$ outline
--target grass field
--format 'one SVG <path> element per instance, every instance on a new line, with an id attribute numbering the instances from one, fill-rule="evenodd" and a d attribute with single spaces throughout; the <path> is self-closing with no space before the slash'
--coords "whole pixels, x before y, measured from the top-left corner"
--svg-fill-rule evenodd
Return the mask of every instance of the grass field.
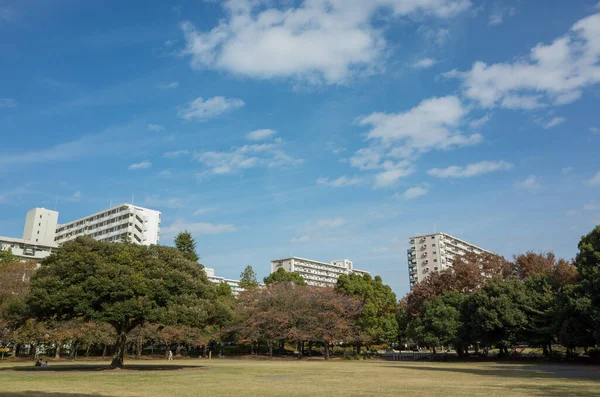
<path id="1" fill-rule="evenodd" d="M 78 362 L 76 367 L 65 364 L 50 363 L 49 368 L 34 368 L 31 363 L 0 362 L 0 397 L 16 396 L 20 397 L 147 396 L 312 396 L 441 396 L 445 397 L 460 396 L 575 396 L 600 396 L 600 367 L 567 365 L 471 363 L 439 363 L 367 361 L 288 361 L 220 360 L 142 361 L 127 360 L 132 369 L 117 371 L 102 370 L 105 364 L 97 362 Z"/>

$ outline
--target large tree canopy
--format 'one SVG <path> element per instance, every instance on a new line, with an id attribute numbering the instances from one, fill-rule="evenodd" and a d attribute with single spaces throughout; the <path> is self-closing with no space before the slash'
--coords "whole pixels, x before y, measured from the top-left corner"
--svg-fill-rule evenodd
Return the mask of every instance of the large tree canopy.
<path id="1" fill-rule="evenodd" d="M 284 268 L 279 268 L 278 270 L 272 273 L 268 276 L 264 278 L 264 283 L 267 285 L 284 282 L 292 283 L 299 286 L 306 286 L 307 284 L 300 274 L 296 272 L 287 272 Z"/>
<path id="2" fill-rule="evenodd" d="M 40 268 L 31 281 L 31 291 L 26 300 L 31 312 L 40 319 L 66 320 L 76 318 L 107 323 L 113 326 L 117 334 L 116 349 L 111 367 L 122 367 L 127 334 L 136 327 L 147 322 L 159 322 L 165 324 L 181 324 L 197 326 L 205 326 L 215 321 L 217 315 L 227 308 L 217 300 L 214 286 L 210 284 L 204 272 L 197 264 L 187 259 L 176 249 L 163 246 L 143 246 L 126 243 L 105 243 L 82 237 L 66 243 L 55 253 L 44 260 Z"/>

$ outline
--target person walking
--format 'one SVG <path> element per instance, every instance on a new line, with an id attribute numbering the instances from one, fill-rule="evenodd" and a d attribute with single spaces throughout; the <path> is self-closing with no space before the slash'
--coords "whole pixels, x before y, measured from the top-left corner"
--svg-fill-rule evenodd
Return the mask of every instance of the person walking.
<path id="1" fill-rule="evenodd" d="M 169 350 L 168 355 L 168 361 L 172 361 L 173 359 L 173 354 L 171 350 Z"/>

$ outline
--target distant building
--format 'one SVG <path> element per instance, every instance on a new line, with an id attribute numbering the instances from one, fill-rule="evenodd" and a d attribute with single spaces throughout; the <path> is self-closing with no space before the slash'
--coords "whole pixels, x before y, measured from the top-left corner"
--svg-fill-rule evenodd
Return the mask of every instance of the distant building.
<path id="1" fill-rule="evenodd" d="M 0 236 L 0 250 L 6 251 L 11 250 L 12 254 L 22 260 L 29 260 L 39 262 L 57 250 L 57 244 L 41 244 L 23 239 L 19 238 L 13 238 Z"/>
<path id="2" fill-rule="evenodd" d="M 464 255 L 469 252 L 479 254 L 491 252 L 465 241 L 444 233 L 434 233 L 410 237 L 409 241 L 410 247 L 407 252 L 410 286 L 411 290 L 418 283 L 422 281 L 430 274 L 434 272 L 442 271 L 452 266 L 455 258 Z"/>
<path id="3" fill-rule="evenodd" d="M 81 236 L 88 236 L 100 241 L 115 242 L 120 241 L 127 237 L 134 243 L 144 245 L 149 245 L 158 244 L 159 240 L 161 217 L 161 212 L 129 204 L 122 204 L 108 209 L 73 221 L 65 224 L 58 225 L 56 232 L 55 241 L 58 245 Z"/>
<path id="4" fill-rule="evenodd" d="M 298 272 L 309 286 L 331 287 L 335 286 L 340 275 L 353 273 L 362 274 L 370 274 L 369 272 L 353 268 L 353 262 L 347 259 L 333 261 L 329 263 L 296 257 L 290 257 L 271 261 L 271 274 L 280 268 L 284 268 L 288 272 Z"/>
<path id="5" fill-rule="evenodd" d="M 212 268 L 205 268 L 204 269 L 207 276 L 210 281 L 216 284 L 227 283 L 231 288 L 232 292 L 234 296 L 238 296 L 240 292 L 245 290 L 239 286 L 240 281 L 238 280 L 228 279 L 223 277 L 215 276 L 215 270 Z"/>

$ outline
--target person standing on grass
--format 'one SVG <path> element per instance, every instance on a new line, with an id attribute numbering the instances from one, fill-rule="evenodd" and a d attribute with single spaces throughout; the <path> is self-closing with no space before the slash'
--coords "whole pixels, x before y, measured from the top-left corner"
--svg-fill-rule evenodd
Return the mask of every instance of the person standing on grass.
<path id="1" fill-rule="evenodd" d="M 173 359 L 173 354 L 171 350 L 169 350 L 168 355 L 168 361 L 172 361 Z"/>

